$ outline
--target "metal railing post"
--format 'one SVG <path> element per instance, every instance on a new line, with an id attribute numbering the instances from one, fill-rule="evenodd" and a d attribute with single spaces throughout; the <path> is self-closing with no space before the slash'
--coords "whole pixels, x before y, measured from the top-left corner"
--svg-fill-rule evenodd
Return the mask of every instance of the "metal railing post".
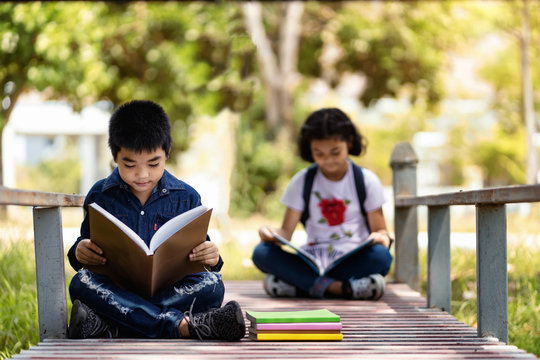
<path id="1" fill-rule="evenodd" d="M 66 288 L 64 258 L 62 230 L 61 207 L 34 207 L 33 213 L 37 290 L 40 340 L 55 338 L 66 338 L 67 332 L 67 311 Z"/>
<path id="2" fill-rule="evenodd" d="M 494 205 L 477 205 L 476 209 L 477 263 L 477 304 L 478 336 L 493 336 L 508 344 L 508 290 L 507 267 L 507 236 L 505 204 L 496 204 Z"/>
<path id="3" fill-rule="evenodd" d="M 428 206 L 428 240 L 427 271 L 427 301 L 428 307 L 437 307 L 451 314 L 451 270 L 450 257 L 451 253 L 450 244 L 450 210 L 449 206 Z"/>
<path id="4" fill-rule="evenodd" d="M 395 252 L 395 281 L 407 283 L 412 288 L 418 290 L 419 286 L 418 235 L 418 230 L 417 211 L 416 206 L 407 206 L 399 207 L 395 206 L 394 223 L 394 227 L 396 239 Z M 409 143 L 403 142 L 396 145 L 392 152 L 390 164 L 393 171 L 393 187 L 394 197 L 401 195 L 417 196 L 416 169 L 418 161 L 416 154 Z"/>

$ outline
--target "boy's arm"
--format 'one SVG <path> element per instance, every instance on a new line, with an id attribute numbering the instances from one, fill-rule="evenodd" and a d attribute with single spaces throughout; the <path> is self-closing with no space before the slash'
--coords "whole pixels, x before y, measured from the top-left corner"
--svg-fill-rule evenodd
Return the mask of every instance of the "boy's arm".
<path id="1" fill-rule="evenodd" d="M 83 205 L 84 217 L 82 224 L 81 222 L 81 227 L 80 231 L 81 235 L 77 238 L 76 242 L 72 245 L 67 254 L 69 262 L 73 269 L 77 271 L 81 269 L 85 265 L 78 261 L 76 255 L 76 251 L 77 247 L 82 240 L 90 238 L 89 221 L 88 210 L 88 195 Z"/>

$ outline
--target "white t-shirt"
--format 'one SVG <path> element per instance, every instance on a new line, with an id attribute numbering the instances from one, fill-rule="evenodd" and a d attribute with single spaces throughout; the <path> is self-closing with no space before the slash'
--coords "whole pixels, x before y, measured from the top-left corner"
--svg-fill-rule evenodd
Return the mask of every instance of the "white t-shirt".
<path id="1" fill-rule="evenodd" d="M 349 167 L 344 177 L 338 181 L 333 181 L 326 178 L 318 168 L 315 176 L 309 202 L 309 216 L 305 228 L 308 236 L 307 243 L 303 247 L 304 249 L 316 247 L 328 248 L 342 252 L 346 252 L 356 247 L 365 241 L 369 235 L 365 220 L 360 208 L 353 173 L 352 164 L 349 160 Z M 367 213 L 381 208 L 385 201 L 382 184 L 377 176 L 370 170 L 362 168 L 366 194 L 364 206 Z M 294 175 L 281 200 L 284 205 L 298 211 L 303 212 L 304 208 L 303 190 L 307 168 Z"/>

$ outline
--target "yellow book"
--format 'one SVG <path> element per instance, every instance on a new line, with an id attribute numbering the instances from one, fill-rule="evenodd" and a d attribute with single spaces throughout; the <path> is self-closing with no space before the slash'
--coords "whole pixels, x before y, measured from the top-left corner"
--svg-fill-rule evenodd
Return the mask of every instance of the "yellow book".
<path id="1" fill-rule="evenodd" d="M 249 338 L 253 340 L 266 341 L 280 341 L 284 340 L 289 341 L 339 341 L 343 340 L 343 334 L 339 333 L 321 334 L 310 334 L 300 333 L 296 334 L 290 333 L 266 333 L 262 334 L 249 332 Z"/>

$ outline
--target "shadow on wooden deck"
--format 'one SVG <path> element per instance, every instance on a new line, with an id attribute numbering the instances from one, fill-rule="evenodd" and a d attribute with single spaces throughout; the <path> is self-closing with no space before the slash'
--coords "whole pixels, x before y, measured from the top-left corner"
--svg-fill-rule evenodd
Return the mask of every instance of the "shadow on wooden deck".
<path id="1" fill-rule="evenodd" d="M 404 284 L 388 284 L 386 293 L 380 301 L 361 301 L 294 299 L 270 299 L 264 292 L 261 282 L 249 281 L 228 281 L 226 285 L 226 301 L 234 299 L 242 305 L 243 310 L 266 311 L 278 311 L 327 308 L 342 317 L 344 340 L 335 342 L 258 342 L 250 340 L 246 337 L 240 342 L 181 340 L 100 339 L 84 340 L 47 340 L 15 356 L 14 359 L 172 359 L 252 359 L 275 358 L 279 359 L 310 358 L 400 359 L 509 359 L 537 358 L 513 346 L 506 345 L 495 338 L 478 338 L 475 329 L 464 324 L 445 312 L 435 309 L 428 309 L 424 298 Z"/>

